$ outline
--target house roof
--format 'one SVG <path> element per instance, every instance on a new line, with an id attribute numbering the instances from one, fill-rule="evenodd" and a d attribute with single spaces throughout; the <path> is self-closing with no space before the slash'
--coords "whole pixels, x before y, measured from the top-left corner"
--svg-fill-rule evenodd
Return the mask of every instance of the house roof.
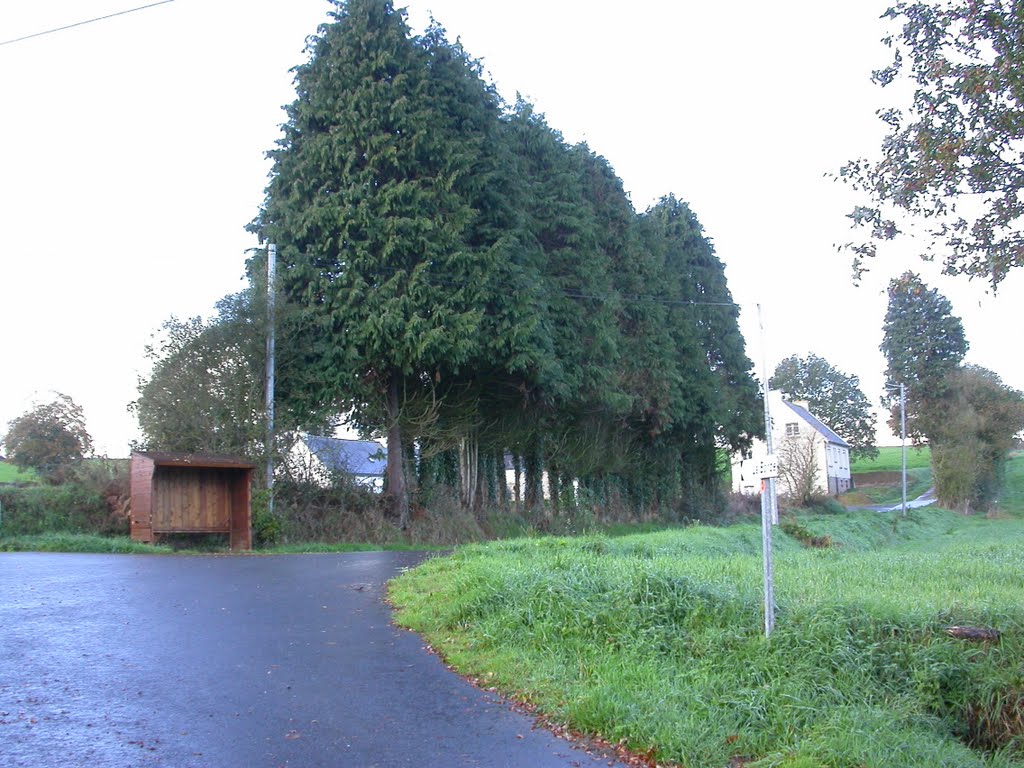
<path id="1" fill-rule="evenodd" d="M 359 476 L 376 477 L 383 477 L 386 469 L 386 449 L 375 441 L 352 440 L 311 435 L 307 435 L 303 439 L 309 449 L 328 470 Z"/>
<path id="2" fill-rule="evenodd" d="M 782 402 L 794 412 L 803 420 L 810 425 L 829 442 L 849 448 L 850 446 L 847 442 L 831 429 L 818 419 L 806 409 L 800 406 L 783 399 Z"/>

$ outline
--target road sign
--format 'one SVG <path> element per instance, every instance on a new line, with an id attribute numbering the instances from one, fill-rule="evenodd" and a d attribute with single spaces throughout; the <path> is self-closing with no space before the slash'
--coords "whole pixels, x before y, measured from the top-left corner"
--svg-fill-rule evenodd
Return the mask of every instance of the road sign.
<path id="1" fill-rule="evenodd" d="M 751 476 L 763 479 L 779 477 L 778 461 L 775 455 L 770 455 L 756 460 L 751 460 L 752 465 L 750 471 Z"/>
<path id="2" fill-rule="evenodd" d="M 776 456 L 772 455 L 758 459 L 750 459 L 742 461 L 740 465 L 740 476 L 743 481 L 749 481 L 755 479 L 777 478 L 779 475 L 778 461 Z"/>

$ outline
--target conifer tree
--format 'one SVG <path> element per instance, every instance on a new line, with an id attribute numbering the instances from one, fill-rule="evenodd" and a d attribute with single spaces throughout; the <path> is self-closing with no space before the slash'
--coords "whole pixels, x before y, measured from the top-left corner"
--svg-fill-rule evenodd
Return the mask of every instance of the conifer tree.
<path id="1" fill-rule="evenodd" d="M 723 265 L 688 205 L 669 194 L 644 214 L 650 236 L 664 251 L 663 267 L 655 283 L 663 286 L 669 311 L 666 328 L 673 341 L 680 381 L 676 404 L 674 444 L 688 474 L 697 477 L 702 485 L 709 486 L 714 482 L 716 467 L 716 447 L 739 448 L 752 435 L 761 434 L 758 389 L 751 373 L 753 366 L 747 355 L 738 323 L 739 312 L 728 288 Z"/>
<path id="2" fill-rule="evenodd" d="M 505 452 L 512 452 L 526 472 L 527 504 L 540 502 L 540 473 L 547 469 L 553 498 L 574 504 L 574 479 L 617 476 L 637 499 L 651 499 L 651 478 L 678 478 L 680 457 L 702 482 L 712 482 L 715 444 L 735 443 L 750 425 L 756 395 L 721 265 L 688 208 L 670 199 L 657 214 L 638 217 L 611 166 L 584 145 L 571 146 L 522 100 L 509 111 L 481 76 L 480 66 L 436 24 L 415 38 L 389 0 L 338 0 L 334 18 L 311 42 L 309 61 L 296 69 L 297 99 L 290 106 L 262 210 L 250 227 L 264 241 L 278 244 L 280 282 L 290 311 L 281 330 L 294 344 L 303 375 L 283 378 L 301 383 L 289 395 L 291 408 L 319 415 L 332 408 L 345 411 L 363 431 L 387 433 L 388 442 L 387 488 L 402 524 L 408 517 L 407 474 L 413 440 L 419 448 L 418 474 L 424 485 L 458 471 L 464 505 L 498 492 L 493 476 Z M 727 306 L 696 312 L 694 302 L 704 296 Z M 258 255 L 249 263 L 254 285 L 263 269 Z"/>
<path id="3" fill-rule="evenodd" d="M 370 429 L 384 423 L 388 442 L 387 487 L 402 525 L 407 521 L 408 503 L 402 458 L 406 453 L 403 429 L 426 414 L 407 403 L 421 401 L 423 390 L 481 357 L 481 328 L 500 232 L 489 233 L 480 224 L 472 196 L 481 182 L 477 163 L 487 144 L 488 120 L 497 119 L 495 98 L 486 91 L 437 74 L 460 66 L 457 56 L 439 49 L 440 30 L 434 30 L 434 47 L 412 37 L 403 16 L 388 0 L 352 0 L 339 6 L 312 44 L 310 60 L 296 70 L 297 99 L 290 107 L 279 148 L 270 153 L 274 166 L 263 209 L 251 226 L 263 240 L 277 242 L 282 263 L 278 270 L 287 295 L 305 307 L 305 330 L 312 335 L 323 389 L 344 398 L 356 423 Z"/>
<path id="4" fill-rule="evenodd" d="M 959 368 L 968 350 L 968 344 L 960 318 L 952 314 L 952 304 L 936 289 L 930 288 L 914 272 L 906 272 L 901 277 L 891 280 L 888 289 L 889 300 L 883 326 L 883 341 L 880 348 L 887 361 L 886 377 L 890 387 L 884 398 L 891 408 L 890 426 L 897 432 L 900 416 L 894 385 L 905 384 L 907 396 L 906 405 L 908 435 L 919 441 L 937 435 L 936 423 L 944 418 L 943 399 L 947 390 L 951 374 Z"/>

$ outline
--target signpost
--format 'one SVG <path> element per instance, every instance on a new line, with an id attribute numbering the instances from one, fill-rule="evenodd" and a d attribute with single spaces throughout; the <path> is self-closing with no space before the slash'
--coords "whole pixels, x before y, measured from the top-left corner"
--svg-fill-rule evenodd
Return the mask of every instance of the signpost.
<path id="1" fill-rule="evenodd" d="M 769 380 L 767 368 L 767 356 L 762 309 L 758 303 L 758 316 L 761 333 L 763 360 L 763 394 L 765 437 L 767 455 L 755 465 L 762 480 L 761 507 L 764 598 L 764 626 L 766 639 L 770 637 L 775 621 L 774 581 L 772 543 L 772 525 L 778 522 L 776 487 L 776 478 L 779 474 L 777 460 L 773 453 L 771 416 L 769 402 Z"/>

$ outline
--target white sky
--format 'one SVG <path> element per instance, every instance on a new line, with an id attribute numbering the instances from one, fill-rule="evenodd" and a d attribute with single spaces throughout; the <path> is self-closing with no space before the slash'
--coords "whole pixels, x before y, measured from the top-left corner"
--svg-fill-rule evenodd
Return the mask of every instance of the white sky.
<path id="1" fill-rule="evenodd" d="M 823 176 L 854 156 L 874 154 L 883 130 L 873 111 L 893 97 L 870 83 L 870 71 L 888 62 L 879 0 L 738 0 L 713 4 L 694 0 L 637 0 L 631 4 L 572 0 L 409 0 L 410 22 L 421 30 L 430 12 L 482 60 L 507 99 L 523 92 L 570 141 L 585 140 L 617 170 L 639 211 L 670 191 L 691 204 L 725 264 L 734 299 L 746 305 L 742 326 L 759 373 L 764 358 L 753 304 L 765 306 L 768 368 L 790 354 L 817 353 L 860 380 L 869 399 L 879 397 L 885 364 L 879 351 L 887 281 L 910 267 L 950 298 L 972 344 L 968 361 L 992 368 L 1010 385 L 1024 390 L 1024 363 L 1012 338 L 1024 299 L 1024 276 L 1013 273 L 993 299 L 980 284 L 937 276 L 935 266 L 892 254 L 877 261 L 861 288 L 851 285 L 849 256 L 833 248 L 852 237 L 845 216 L 855 201 L 847 189 Z M 0 434 L 10 420 L 58 390 L 82 405 L 98 452 L 123 457 L 138 430 L 125 406 L 136 397 L 137 378 L 147 373 L 142 348 L 168 316 L 209 315 L 217 298 L 241 288 L 245 251 L 256 243 L 242 228 L 257 214 L 270 165 L 263 154 L 273 147 L 293 92 L 290 68 L 304 61 L 303 43 L 331 9 L 326 0 L 178 0 L 168 4 L 0 48 L 0 144 L 4 149 L 0 190 Z M 142 5 L 146 0 L 9 0 L 0 5 L 0 41 Z"/>

